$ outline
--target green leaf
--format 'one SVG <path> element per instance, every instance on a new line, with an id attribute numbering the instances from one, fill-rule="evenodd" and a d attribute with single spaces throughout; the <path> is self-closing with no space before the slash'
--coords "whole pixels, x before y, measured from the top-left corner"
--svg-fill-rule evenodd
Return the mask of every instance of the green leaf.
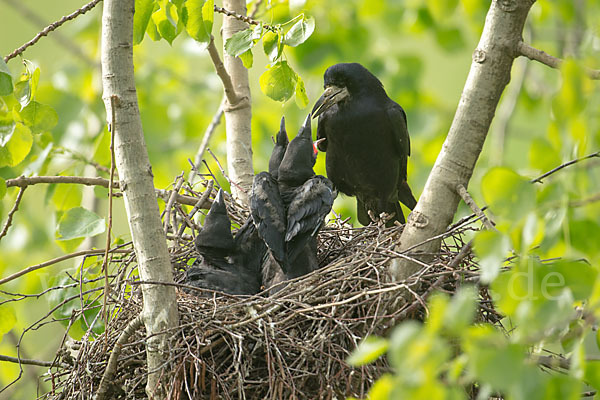
<path id="1" fill-rule="evenodd" d="M 284 46 L 280 44 L 280 35 L 271 31 L 267 31 L 263 37 L 262 42 L 263 40 L 263 49 L 265 53 L 269 58 L 271 62 L 275 62 L 279 58 L 281 54 Z"/>
<path id="2" fill-rule="evenodd" d="M 600 360 L 588 360 L 585 364 L 585 381 L 589 383 L 593 387 L 598 391 L 600 388 Z"/>
<path id="3" fill-rule="evenodd" d="M 388 350 L 388 340 L 383 338 L 374 336 L 369 336 L 363 340 L 347 359 L 347 363 L 353 366 L 360 366 L 371 363 L 383 355 Z"/>
<path id="4" fill-rule="evenodd" d="M 268 67 L 267 71 L 260 76 L 259 81 L 262 92 L 273 100 L 284 102 L 288 100 L 294 93 L 297 80 L 297 75 L 288 65 L 287 61 L 280 61 Z"/>
<path id="5" fill-rule="evenodd" d="M 249 49 L 248 50 L 240 55 L 239 56 L 243 64 L 246 69 L 250 69 L 252 67 L 253 63 L 253 56 L 252 51 L 253 50 Z"/>
<path id="6" fill-rule="evenodd" d="M 0 110 L 0 146 L 5 146 L 12 136 L 15 129 L 16 124 L 11 113 L 3 113 Z"/>
<path id="7" fill-rule="evenodd" d="M 7 189 L 6 182 L 1 176 L 0 178 L 0 200 L 6 195 Z"/>
<path id="8" fill-rule="evenodd" d="M 4 61 L 2 57 L 0 57 L 0 96 L 5 96 L 11 94 L 13 90 L 12 76 L 8 67 Z"/>
<path id="9" fill-rule="evenodd" d="M 158 31 L 157 27 L 152 18 L 151 18 L 148 23 L 147 27 L 146 32 L 152 41 L 160 41 L 161 39 L 160 33 Z"/>
<path id="10" fill-rule="evenodd" d="M 56 240 L 68 240 L 78 238 L 95 236 L 105 231 L 105 220 L 93 212 L 81 207 L 76 207 L 66 211 L 59 220 L 56 232 Z"/>
<path id="11" fill-rule="evenodd" d="M 33 137 L 29 128 L 21 123 L 17 123 L 14 131 L 10 138 L 4 147 L 0 147 L 0 166 L 15 166 L 22 162 L 29 153 L 33 143 Z"/>
<path id="12" fill-rule="evenodd" d="M 402 365 L 405 359 L 410 358 L 410 348 L 415 341 L 422 333 L 422 327 L 418 322 L 409 320 L 402 323 L 394 329 L 390 337 L 389 349 L 388 356 L 392 365 L 396 368 L 401 365 Z M 413 361 L 412 359 L 407 362 Z"/>
<path id="13" fill-rule="evenodd" d="M 284 44 L 292 47 L 296 47 L 304 42 L 311 36 L 314 31 L 315 27 L 315 21 L 313 17 L 308 17 L 301 20 L 295 23 L 285 35 L 283 41 Z"/>
<path id="14" fill-rule="evenodd" d="M 189 0 L 184 4 L 184 9 L 187 14 L 187 17 L 185 21 L 186 30 L 190 36 L 197 41 L 203 43 L 208 43 L 210 40 L 210 36 L 212 28 L 212 21 L 204 21 L 205 7 L 209 2 L 205 0 Z M 208 15 L 212 18 L 212 14 Z"/>
<path id="15" fill-rule="evenodd" d="M 598 275 L 598 269 L 584 261 L 576 260 L 561 260 L 549 265 L 544 265 L 540 272 L 542 276 L 541 288 L 543 296 L 550 297 L 558 296 L 564 287 L 568 287 L 571 291 L 575 300 L 582 301 L 588 299 L 591 294 Z"/>
<path id="16" fill-rule="evenodd" d="M 529 150 L 529 158 L 531 166 L 543 172 L 548 171 L 561 164 L 561 160 L 558 153 L 547 139 L 543 138 L 534 138 Z"/>
<path id="17" fill-rule="evenodd" d="M 16 315 L 14 308 L 11 304 L 5 303 L 0 306 L 0 337 L 5 334 L 12 330 L 16 323 L 17 322 Z"/>
<path id="18" fill-rule="evenodd" d="M 298 75 L 297 74 L 297 79 L 295 91 L 295 99 L 296 103 L 299 108 L 303 109 L 308 106 L 308 102 L 309 102 L 304 83 L 300 76 Z"/>
<path id="19" fill-rule="evenodd" d="M 177 29 L 177 23 L 175 19 L 173 14 L 176 10 L 173 4 L 169 2 L 163 2 L 159 10 L 158 10 L 152 14 L 152 18 L 161 37 L 171 44 L 178 34 Z"/>
<path id="20" fill-rule="evenodd" d="M 507 256 L 510 249 L 510 241 L 509 237 L 497 231 L 479 231 L 475 237 L 474 242 L 474 249 L 480 260 L 481 276 L 481 282 L 486 284 L 494 280 L 497 276 Z"/>
<path id="21" fill-rule="evenodd" d="M 510 221 L 518 221 L 535 208 L 535 189 L 529 181 L 508 168 L 502 167 L 497 167 L 489 170 L 484 176 L 482 180 L 482 192 L 484 199 L 491 209 L 493 213 Z"/>
<path id="22" fill-rule="evenodd" d="M 209 36 L 211 35 L 214 21 L 214 0 L 206 0 L 206 1 L 202 8 L 202 17 L 204 22 L 204 26 L 206 31 Z"/>
<path id="23" fill-rule="evenodd" d="M 455 9 L 458 4 L 458 0 L 431 0 L 426 4 L 428 4 L 430 13 L 434 19 L 445 22 L 453 13 Z"/>
<path id="24" fill-rule="evenodd" d="M 52 129 L 58 122 L 58 116 L 55 110 L 50 106 L 39 103 L 35 101 L 32 101 L 19 113 L 23 119 L 25 124 L 30 127 L 33 133 L 40 133 Z"/>
<path id="25" fill-rule="evenodd" d="M 153 13 L 155 4 L 155 0 L 135 0 L 135 11 L 133 25 L 133 44 L 136 45 L 142 42 L 145 33 Z"/>
<path id="26" fill-rule="evenodd" d="M 444 315 L 444 326 L 452 333 L 458 335 L 468 326 L 472 323 L 475 316 L 476 308 L 477 291 L 471 286 L 462 286 L 455 294 L 447 307 L 446 307 Z"/>
<path id="27" fill-rule="evenodd" d="M 227 39 L 225 45 L 225 50 L 231 57 L 236 57 L 244 53 L 250 49 L 254 46 L 254 41 L 252 37 L 253 33 L 252 29 L 248 29 L 241 31 L 237 32 Z"/>
<path id="28" fill-rule="evenodd" d="M 391 374 L 387 373 L 378 378 L 372 386 L 369 391 L 367 398 L 370 400 L 386 400 L 391 398 L 390 396 L 396 384 L 394 381 L 394 378 Z"/>

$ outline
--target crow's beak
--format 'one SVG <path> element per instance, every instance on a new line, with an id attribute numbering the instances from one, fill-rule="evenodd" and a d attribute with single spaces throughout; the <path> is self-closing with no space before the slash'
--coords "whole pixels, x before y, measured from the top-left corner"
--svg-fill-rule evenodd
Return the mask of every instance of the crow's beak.
<path id="1" fill-rule="evenodd" d="M 312 113 L 312 119 L 318 116 L 328 109 L 342 100 L 350 96 L 347 88 L 343 87 L 338 87 L 334 85 L 329 85 L 325 90 L 322 96 L 318 99 L 313 108 Z"/>
<path id="2" fill-rule="evenodd" d="M 310 112 L 306 118 L 301 128 L 300 127 L 299 135 L 303 135 L 305 136 L 312 141 L 311 117 L 311 116 Z"/>

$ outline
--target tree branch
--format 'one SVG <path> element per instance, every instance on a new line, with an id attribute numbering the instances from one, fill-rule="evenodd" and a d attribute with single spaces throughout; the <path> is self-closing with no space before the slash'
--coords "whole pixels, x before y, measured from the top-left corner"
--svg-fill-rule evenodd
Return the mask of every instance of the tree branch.
<path id="1" fill-rule="evenodd" d="M 201 144 L 195 156 L 194 161 L 194 166 L 197 167 L 201 163 L 204 153 L 208 147 L 209 142 L 221 121 L 223 115 L 225 98 L 223 98 L 217 111 L 214 115 L 204 134 Z M 189 181 L 192 185 L 197 174 L 197 169 L 193 167 L 189 179 Z"/>
<path id="2" fill-rule="evenodd" d="M 2 361 L 20 364 L 33 365 L 46 367 L 50 367 L 54 366 L 54 363 L 49 361 L 44 361 L 32 359 L 27 359 L 7 356 L 5 355 L 0 355 L 0 361 Z"/>
<path id="3" fill-rule="evenodd" d="M 227 72 L 214 43 L 214 38 L 211 34 L 211 38 L 207 49 L 214 65 L 217 73 L 223 84 L 225 95 L 230 105 L 234 106 L 238 104 L 242 99 L 240 99 L 235 90 L 230 76 Z"/>
<path id="4" fill-rule="evenodd" d="M 215 5 L 214 7 L 214 11 L 236 19 L 242 22 L 252 25 L 258 25 L 262 23 L 263 28 L 271 31 L 276 32 L 276 28 L 273 25 L 265 24 L 260 21 L 256 20 L 252 18 L 256 13 L 258 6 L 255 6 L 255 8 L 250 16 L 246 16 L 226 9 Z"/>
<path id="5" fill-rule="evenodd" d="M 6 235 L 10 226 L 11 226 L 13 217 L 16 212 L 17 211 L 23 196 L 24 192 L 26 188 L 25 187 L 21 187 L 19 193 L 18 193 L 14 204 L 12 208 L 9 212 L 7 218 L 7 220 L 0 234 L 0 240 Z"/>
<path id="6" fill-rule="evenodd" d="M 85 250 L 76 252 L 61 256 L 45 262 L 32 266 L 28 267 L 9 276 L 4 278 L 0 279 L 0 286 L 28 273 L 32 272 L 39 269 L 44 268 L 69 259 L 81 256 L 92 255 L 100 255 L 104 254 L 105 250 L 103 249 L 98 249 L 96 250 Z M 126 254 L 131 253 L 132 250 L 124 249 L 112 249 L 108 252 L 113 253 Z"/>
<path id="7" fill-rule="evenodd" d="M 81 15 L 89 11 L 95 7 L 101 0 L 92 0 L 92 1 L 74 12 L 49 25 L 41 31 L 32 39 L 20 47 L 16 49 L 11 53 L 4 58 L 4 62 L 7 62 L 18 55 L 20 55 L 29 47 L 33 46 L 42 37 L 55 30 L 67 21 L 72 20 Z"/>
<path id="8" fill-rule="evenodd" d="M 472 56 L 472 64 L 454 118 L 443 147 L 428 178 L 424 189 L 415 208 L 410 215 L 400 238 L 399 253 L 416 245 L 421 259 L 428 261 L 428 255 L 440 250 L 441 239 L 429 240 L 446 231 L 455 214 L 460 198 L 456 188 L 458 184 L 467 187 L 477 160 L 480 154 L 502 93 L 510 80 L 511 69 L 516 56 L 518 43 L 522 41 L 522 34 L 525 21 L 534 0 L 506 1 L 493 0 L 489 9 L 480 41 Z M 395 279 L 401 282 L 419 270 L 420 266 L 416 263 L 402 259 L 395 259 L 389 267 Z"/>
<path id="9" fill-rule="evenodd" d="M 55 184 L 59 183 L 66 184 L 80 184 L 90 186 L 101 186 L 107 188 L 109 187 L 109 180 L 99 177 L 56 176 L 43 176 L 29 177 L 21 176 L 17 178 L 6 180 L 7 187 L 19 187 L 23 188 L 29 186 L 37 184 Z M 195 206 L 199 198 L 178 194 L 176 196 L 176 201 L 180 204 Z M 171 192 L 163 189 L 155 189 L 156 196 L 166 201 L 167 201 Z M 202 204 L 201 208 L 205 209 L 209 209 L 212 203 L 208 201 Z M 113 188 L 120 189 L 120 184 L 117 182 L 113 182 Z M 115 197 L 120 194 L 114 193 Z"/>
<path id="10" fill-rule="evenodd" d="M 537 61 L 548 66 L 552 68 L 559 69 L 564 60 L 553 56 L 541 50 L 535 48 L 527 44 L 522 41 L 520 41 L 517 46 L 517 50 L 520 56 L 524 56 L 532 60 Z M 596 80 L 600 79 L 600 70 L 590 69 L 592 68 L 585 67 L 585 70 L 589 78 Z"/>
<path id="11" fill-rule="evenodd" d="M 469 206 L 476 216 L 480 218 L 482 222 L 486 229 L 491 230 L 496 230 L 493 223 L 477 205 L 466 189 L 462 184 L 457 184 L 457 191 L 465 203 Z"/>
<path id="12" fill-rule="evenodd" d="M 564 168 L 572 165 L 577 163 L 591 158 L 600 157 L 600 151 L 596 152 L 588 155 L 577 159 L 572 160 L 561 165 L 549 171 L 534 179 L 530 180 L 531 183 L 543 183 L 542 180 L 560 170 Z"/>

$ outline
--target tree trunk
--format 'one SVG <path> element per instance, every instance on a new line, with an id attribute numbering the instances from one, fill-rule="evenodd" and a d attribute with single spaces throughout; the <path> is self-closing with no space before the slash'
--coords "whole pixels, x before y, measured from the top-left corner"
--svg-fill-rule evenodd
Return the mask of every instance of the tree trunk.
<path id="1" fill-rule="evenodd" d="M 227 161 L 229 177 L 232 183 L 231 188 L 232 195 L 247 205 L 254 175 L 252 159 L 251 134 L 251 97 L 248 79 L 248 72 L 238 57 L 232 57 L 224 51 L 224 62 L 225 68 L 231 78 L 238 100 L 237 104 L 231 104 L 230 100 L 225 101 L 224 111 L 226 124 L 227 144 Z M 224 42 L 235 33 L 248 28 L 247 24 L 232 17 L 224 16 L 222 33 Z M 223 0 L 223 7 L 240 15 L 246 15 L 246 0 Z"/>
<path id="2" fill-rule="evenodd" d="M 503 90 L 510 80 L 510 73 L 514 59 L 518 56 L 517 45 L 522 39 L 522 32 L 527 15 L 535 0 L 493 0 L 487 15 L 483 32 L 478 47 L 473 53 L 473 62 L 452 124 L 446 140 L 426 183 L 425 187 L 416 207 L 410 215 L 400 240 L 400 250 L 412 249 L 413 253 L 432 253 L 439 250 L 441 242 L 436 240 L 421 244 L 426 240 L 444 232 L 453 220 L 460 198 L 456 188 L 460 184 L 466 188 L 471 177 Z M 403 259 L 397 259 L 392 262 L 391 271 L 396 280 L 403 280 L 419 270 L 419 264 Z"/>
<path id="3" fill-rule="evenodd" d="M 107 118 L 115 132 L 115 153 L 116 163 L 141 279 L 151 281 L 173 282 L 172 269 L 153 184 L 153 176 L 144 140 L 135 87 L 133 62 L 132 41 L 134 6 L 134 0 L 104 0 L 102 23 L 102 49 L 101 53 L 103 92 L 103 98 L 107 112 Z M 147 358 L 149 375 L 146 390 L 150 398 L 165 397 L 159 380 L 167 358 L 162 351 L 168 349 L 168 335 L 156 333 L 178 325 L 178 314 L 174 287 L 158 285 L 142 285 L 143 315 L 146 331 L 149 336 L 147 347 Z"/>

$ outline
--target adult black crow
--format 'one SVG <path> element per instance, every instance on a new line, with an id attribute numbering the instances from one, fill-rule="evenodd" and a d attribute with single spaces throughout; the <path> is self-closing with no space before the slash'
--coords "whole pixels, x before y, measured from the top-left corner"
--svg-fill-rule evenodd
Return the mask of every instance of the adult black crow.
<path id="1" fill-rule="evenodd" d="M 376 218 L 382 213 L 395 214 L 394 220 L 405 223 L 399 201 L 412 210 L 417 203 L 407 183 L 407 159 L 410 154 L 410 141 L 408 132 L 406 115 L 402 107 L 388 97 L 380 80 L 359 63 L 340 63 L 329 67 L 324 74 L 324 93 L 317 101 L 312 111 L 313 118 L 319 116 L 317 135 L 317 139 L 325 139 L 318 144 L 320 151 L 326 151 L 326 168 L 328 177 L 340 192 L 357 197 L 357 215 L 360 223 L 366 225 L 372 220 L 371 216 Z"/>
<path id="2" fill-rule="evenodd" d="M 312 142 L 310 120 L 310 114 L 298 134 L 289 144 L 277 170 L 277 180 L 273 176 L 275 163 L 270 164 L 271 173 L 263 172 L 256 175 L 254 180 L 250 205 L 252 218 L 260 236 L 271 251 L 263 267 L 263 279 L 266 287 L 308 273 L 318 268 L 316 256 L 316 234 L 324 222 L 325 217 L 331 209 L 336 193 L 331 182 L 327 178 L 315 175 L 313 169 L 316 159 L 316 154 Z M 285 129 L 282 123 L 280 134 Z M 278 136 L 278 143 L 283 141 Z"/>
<path id="3" fill-rule="evenodd" d="M 231 224 L 224 200 L 223 191 L 220 189 L 204 221 L 204 225 L 196 237 L 195 245 L 201 256 L 186 272 L 185 283 L 189 285 L 236 295 L 251 295 L 260 291 L 262 281 L 260 267 L 266 248 L 258 236 L 253 226 L 244 225 L 238 232 L 234 240 L 231 231 Z"/>

